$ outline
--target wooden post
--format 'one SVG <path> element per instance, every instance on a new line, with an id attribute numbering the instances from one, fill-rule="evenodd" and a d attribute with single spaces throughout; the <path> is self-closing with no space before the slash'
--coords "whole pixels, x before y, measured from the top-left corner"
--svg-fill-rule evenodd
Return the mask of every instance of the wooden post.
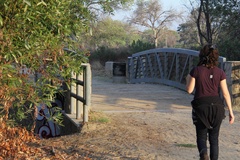
<path id="1" fill-rule="evenodd" d="M 91 88 L 92 84 L 91 75 L 91 71 L 90 64 L 81 64 L 85 66 L 85 71 L 83 76 L 84 78 L 84 95 L 85 103 L 83 107 L 83 123 L 88 122 L 88 114 L 91 104 Z"/>
<path id="2" fill-rule="evenodd" d="M 77 107 L 76 105 L 76 119 L 80 119 L 82 115 L 83 111 L 82 107 L 83 109 L 83 103 L 79 100 L 77 100 L 76 103 Z M 77 96 L 83 97 L 83 88 L 82 90 L 83 87 L 82 86 L 78 84 L 76 87 L 77 90 L 76 91 Z M 84 75 L 80 74 L 77 76 L 77 80 L 83 80 L 83 76 Z"/>
<path id="3" fill-rule="evenodd" d="M 76 114 L 76 99 L 73 97 L 71 97 L 70 113 L 71 114 Z M 75 83 L 72 83 L 71 86 L 71 93 L 77 94 L 76 93 L 76 88 Z M 76 74 L 74 73 L 72 73 L 72 78 L 75 78 L 76 76 Z"/>

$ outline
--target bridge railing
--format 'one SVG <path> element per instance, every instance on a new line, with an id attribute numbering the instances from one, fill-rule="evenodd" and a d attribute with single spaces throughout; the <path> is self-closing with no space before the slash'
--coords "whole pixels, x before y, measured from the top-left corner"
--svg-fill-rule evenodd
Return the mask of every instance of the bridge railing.
<path id="1" fill-rule="evenodd" d="M 143 83 L 141 82 L 150 83 L 160 83 L 176 87 L 180 89 L 185 89 L 186 80 L 185 79 L 187 75 L 193 67 L 197 65 L 198 59 L 199 51 L 190 50 L 186 49 L 170 48 L 158 48 L 154 49 L 148 50 L 133 54 L 132 57 L 128 57 L 128 77 L 130 83 Z M 219 64 L 220 68 L 224 69 L 224 63 L 227 59 L 223 57 L 219 57 Z"/>
<path id="2" fill-rule="evenodd" d="M 90 109 L 91 105 L 91 87 L 92 83 L 91 76 L 91 68 L 89 63 L 82 63 L 81 66 L 83 68 L 83 72 L 79 74 L 74 73 L 73 72 L 71 77 L 72 85 L 70 86 L 69 95 L 66 99 L 70 98 L 69 99 L 66 105 L 67 106 L 65 110 L 66 110 L 64 114 L 75 124 L 79 127 L 81 122 L 84 122 L 82 123 L 88 122 L 88 113 Z M 68 106 L 70 106 L 69 110 L 68 107 Z"/>

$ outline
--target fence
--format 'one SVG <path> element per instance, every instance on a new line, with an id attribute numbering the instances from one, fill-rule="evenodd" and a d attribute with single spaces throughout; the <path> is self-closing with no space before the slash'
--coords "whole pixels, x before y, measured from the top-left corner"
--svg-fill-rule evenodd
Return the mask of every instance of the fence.
<path id="1" fill-rule="evenodd" d="M 91 87 L 92 83 L 91 76 L 91 71 L 90 64 L 86 63 L 84 63 L 80 66 L 83 67 L 83 71 L 81 74 L 77 74 L 79 75 L 73 73 L 71 79 L 73 83 L 72 83 L 70 91 L 70 113 L 66 115 L 73 121 L 78 125 L 78 122 L 84 122 L 82 123 L 88 122 L 88 114 L 91 104 Z"/>

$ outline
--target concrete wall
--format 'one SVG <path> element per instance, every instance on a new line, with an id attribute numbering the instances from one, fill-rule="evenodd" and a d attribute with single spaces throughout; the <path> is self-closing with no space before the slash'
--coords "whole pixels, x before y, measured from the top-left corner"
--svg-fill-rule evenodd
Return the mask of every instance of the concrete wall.
<path id="1" fill-rule="evenodd" d="M 115 62 L 111 61 L 107 61 L 105 64 L 105 72 L 108 77 L 112 78 L 113 76 L 113 63 Z"/>
<path id="2" fill-rule="evenodd" d="M 115 62 L 109 61 L 105 63 L 105 72 L 108 77 L 111 78 L 113 83 L 126 83 L 127 81 L 127 76 L 126 78 L 127 72 L 127 66 L 126 68 L 127 64 L 124 62 Z"/>

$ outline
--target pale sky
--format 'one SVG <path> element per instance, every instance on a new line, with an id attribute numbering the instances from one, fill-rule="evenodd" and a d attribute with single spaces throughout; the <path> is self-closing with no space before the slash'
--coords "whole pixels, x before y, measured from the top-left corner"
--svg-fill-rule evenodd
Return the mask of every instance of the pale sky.
<path id="1" fill-rule="evenodd" d="M 180 12 L 181 11 L 186 11 L 187 13 L 187 10 L 185 6 L 184 5 L 190 6 L 189 5 L 189 0 L 160 0 L 165 11 L 166 10 L 167 10 L 171 8 L 172 7 L 175 11 L 175 9 Z M 128 11 L 117 11 L 114 16 L 110 16 L 113 18 L 111 19 L 123 21 L 127 19 L 127 16 L 128 18 L 130 13 L 131 15 L 131 11 L 134 11 L 132 10 Z M 175 22 L 177 23 L 174 23 L 172 27 L 171 28 L 171 29 L 176 30 L 178 26 L 178 23 L 180 22 Z"/>
<path id="2" fill-rule="evenodd" d="M 189 1 L 187 0 L 159 0 L 161 1 L 163 6 L 165 9 L 169 9 L 171 7 L 175 9 L 175 8 L 178 9 L 187 9 L 183 6 L 189 3 Z"/>

